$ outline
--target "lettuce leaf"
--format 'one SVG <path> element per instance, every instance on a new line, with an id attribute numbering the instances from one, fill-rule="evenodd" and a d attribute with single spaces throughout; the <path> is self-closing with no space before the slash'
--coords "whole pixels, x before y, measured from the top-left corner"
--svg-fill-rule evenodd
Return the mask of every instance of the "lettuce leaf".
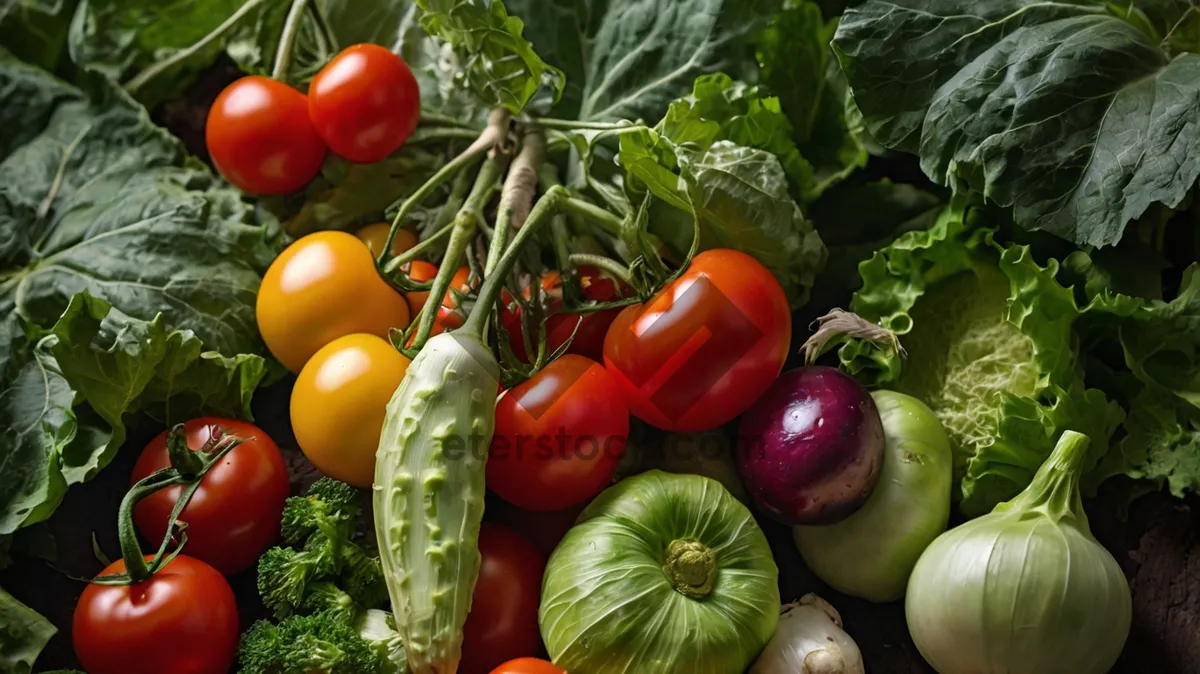
<path id="1" fill-rule="evenodd" d="M 31 671 L 36 659 L 49 640 L 57 633 L 57 629 L 43 617 L 0 589 L 0 625 L 5 626 L 0 632 L 0 671 L 25 674 Z"/>
<path id="2" fill-rule="evenodd" d="M 1024 246 L 1004 246 L 995 242 L 992 229 L 977 220 L 984 214 L 959 197 L 948 206 L 929 230 L 908 232 L 859 267 L 864 286 L 856 293 L 850 306 L 855 313 L 897 333 L 908 357 L 864 341 L 847 341 L 838 354 L 844 366 L 869 384 L 890 387 L 926 401 L 946 427 L 952 441 L 961 510 L 970 517 L 981 514 L 1025 488 L 1063 430 L 1076 430 L 1092 437 L 1092 465 L 1107 453 L 1109 439 L 1124 413 L 1099 390 L 1084 388 L 1071 328 L 1080 313 L 1071 290 L 1056 282 L 1057 264 L 1040 267 Z"/>
<path id="3" fill-rule="evenodd" d="M 40 70 L 0 52 L 0 125 L 11 130 L 0 145 L 0 317 L 0 420 L 15 432 L 0 447 L 0 537 L 51 516 L 69 486 L 90 479 L 110 461 L 125 437 L 125 420 L 134 413 L 148 413 L 163 421 L 181 420 L 202 411 L 249 418 L 250 395 L 270 373 L 255 326 L 254 303 L 262 270 L 271 258 L 266 228 L 256 224 L 241 197 L 184 154 L 180 142 L 150 123 L 145 110 L 100 76 L 83 76 L 82 89 L 65 84 Z"/>

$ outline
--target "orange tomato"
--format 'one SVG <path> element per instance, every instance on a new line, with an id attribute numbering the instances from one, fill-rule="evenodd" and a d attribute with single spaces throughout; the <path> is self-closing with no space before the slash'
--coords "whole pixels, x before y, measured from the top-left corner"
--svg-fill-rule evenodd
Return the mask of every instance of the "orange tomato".
<path id="1" fill-rule="evenodd" d="M 443 298 L 442 306 L 451 309 L 457 308 L 459 300 L 455 297 L 454 288 L 463 293 L 469 293 L 472 289 L 469 283 L 470 271 L 468 267 L 464 266 L 457 269 L 451 280 L 450 287 Z M 439 268 L 428 262 L 417 260 L 403 268 L 413 282 L 428 282 L 433 280 Z M 421 309 L 429 297 L 429 291 L 415 291 L 407 293 L 411 313 L 414 317 Z"/>
<path id="2" fill-rule="evenodd" d="M 386 241 L 391 227 L 391 223 L 385 222 L 379 222 L 362 227 L 356 234 L 359 239 L 366 243 L 373 257 L 377 257 Z M 409 250 L 417 244 L 417 237 L 412 231 L 405 229 L 399 229 L 393 239 L 390 251 L 393 256 L 399 255 Z"/>
<path id="3" fill-rule="evenodd" d="M 338 231 L 324 231 L 308 235 L 296 241 L 275 259 L 264 276 L 257 298 L 256 313 L 260 333 L 272 354 L 293 372 L 299 372 L 310 357 L 322 347 L 339 337 L 356 333 L 367 333 L 386 339 L 391 328 L 403 329 L 409 324 L 410 316 L 404 297 L 393 289 L 378 275 L 368 246 L 353 235 Z"/>
<path id="4" fill-rule="evenodd" d="M 322 473 L 360 488 L 370 488 L 373 482 L 376 452 L 388 402 L 404 377 L 410 362 L 387 341 L 371 334 L 352 334 L 336 339 L 318 351 L 308 362 L 298 376 L 291 394 L 290 409 L 293 432 L 303 453 Z"/>
<path id="5" fill-rule="evenodd" d="M 561 669 L 547 661 L 535 658 L 519 658 L 505 663 L 493 670 L 490 674 L 567 674 L 566 670 Z"/>

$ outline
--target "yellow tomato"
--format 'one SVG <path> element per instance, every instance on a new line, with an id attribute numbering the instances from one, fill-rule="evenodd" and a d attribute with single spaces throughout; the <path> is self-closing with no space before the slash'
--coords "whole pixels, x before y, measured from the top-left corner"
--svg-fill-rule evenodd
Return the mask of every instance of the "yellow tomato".
<path id="1" fill-rule="evenodd" d="M 388 402 L 404 377 L 410 361 L 385 340 L 370 334 L 353 334 L 338 338 L 321 349 L 308 361 L 295 382 L 290 401 L 291 423 L 296 440 L 306 457 L 324 474 L 360 488 L 369 488 L 373 481 L 376 452 Z"/>
<path id="2" fill-rule="evenodd" d="M 359 239 L 366 243 L 373 256 L 377 256 L 385 242 L 391 227 L 391 223 L 379 222 L 361 228 L 356 234 Z M 391 255 L 398 255 L 410 249 L 416 245 L 417 239 L 414 233 L 405 229 L 400 229 L 394 238 L 391 247 Z"/>
<path id="3" fill-rule="evenodd" d="M 379 276 L 367 246 L 351 234 L 335 231 L 325 231 L 308 235 L 295 242 L 276 258 L 264 276 L 256 302 L 256 314 L 260 332 L 270 352 L 292 372 L 299 372 L 309 358 L 322 347 L 341 336 L 356 333 L 369 333 L 386 339 L 391 328 L 403 329 L 409 324 L 410 316 L 406 300 Z"/>

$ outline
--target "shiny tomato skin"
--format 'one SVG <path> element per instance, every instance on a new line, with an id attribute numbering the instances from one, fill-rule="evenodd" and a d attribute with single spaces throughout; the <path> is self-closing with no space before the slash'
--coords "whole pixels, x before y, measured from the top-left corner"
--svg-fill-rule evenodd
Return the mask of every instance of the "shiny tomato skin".
<path id="1" fill-rule="evenodd" d="M 258 195 L 272 195 L 289 193 L 303 188 L 319 173 L 327 151 L 308 114 L 309 103 L 305 95 L 281 82 L 260 76 L 246 76 L 232 83 L 221 92 L 209 110 L 205 131 L 206 145 L 213 162 L 222 175 L 242 191 Z"/>
<path id="2" fill-rule="evenodd" d="M 514 658 L 537 655 L 541 646 L 538 613 L 545 558 L 528 540 L 513 531 L 491 523 L 483 523 L 479 537 L 480 569 L 473 595 L 470 613 L 464 627 L 463 655 L 459 670 L 463 674 L 486 674 L 499 664 Z"/>
<path id="3" fill-rule="evenodd" d="M 774 381 L 786 360 L 791 338 L 791 312 L 785 293 L 773 275 L 753 257 L 731 249 L 714 249 L 696 255 L 686 272 L 643 304 L 624 308 L 610 327 L 604 345 L 604 364 L 622 391 L 632 414 L 655 427 L 672 432 L 702 432 L 721 426 L 745 411 Z"/>
<path id="4" fill-rule="evenodd" d="M 388 402 L 403 379 L 410 361 L 385 340 L 371 334 L 354 334 L 342 337 L 327 344 L 308 361 L 297 378 L 292 390 L 290 402 L 291 421 L 297 443 L 310 462 L 325 475 L 360 488 L 371 488 L 374 478 L 376 453 Z"/>
<path id="5" fill-rule="evenodd" d="M 497 401 L 495 427 L 486 468 L 486 485 L 501 498 L 523 509 L 534 511 L 554 511 L 566 509 L 592 498 L 610 484 L 628 439 L 630 419 L 620 391 L 603 366 L 582 356 L 568 354 L 552 362 L 529 379 L 510 390 Z"/>
<path id="6" fill-rule="evenodd" d="M 366 244 L 373 257 L 377 257 L 387 239 L 392 223 L 380 222 L 364 226 L 356 232 L 356 236 Z M 390 249 L 390 255 L 395 256 L 402 254 L 417 244 L 417 237 L 412 231 L 405 229 L 399 229 L 393 239 Z"/>
<path id="7" fill-rule="evenodd" d="M 356 44 L 343 50 L 318 72 L 311 82 L 308 95 L 308 112 L 316 131 L 333 152 L 354 163 L 371 163 L 380 161 L 402 146 L 416 128 L 420 117 L 420 95 L 417 81 L 407 64 L 399 57 L 384 47 L 372 44 Z"/>
<path id="8" fill-rule="evenodd" d="M 603 359 L 603 345 L 609 327 L 621 310 L 613 309 L 587 314 L 556 313 L 563 307 L 563 295 L 561 278 L 558 271 L 549 271 L 542 275 L 542 292 L 551 300 L 545 313 L 546 355 L 552 353 L 569 340 L 572 341 L 566 352 L 576 354 L 598 361 Z M 619 296 L 616 282 L 592 266 L 580 266 L 577 271 L 582 299 L 589 301 L 606 302 L 615 300 Z M 503 324 L 510 337 L 510 344 L 515 355 L 523 362 L 532 362 L 533 358 L 526 354 L 523 336 L 522 308 L 514 302 L 507 302 L 502 312 Z M 530 344 L 536 349 L 536 334 L 530 336 Z M 529 299 L 532 295 L 527 291 L 524 296 Z"/>
<path id="9" fill-rule="evenodd" d="M 567 674 L 566 670 L 560 668 L 547 661 L 536 658 L 519 658 L 505 663 L 493 670 L 490 674 Z"/>
<path id="10" fill-rule="evenodd" d="M 181 554 L 148 580 L 132 586 L 109 586 L 90 584 L 84 589 L 74 611 L 72 635 L 74 649 L 83 669 L 93 674 L 228 674 L 234 661 L 240 628 L 236 601 L 229 584 L 219 572 L 203 562 Z M 125 571 L 125 561 L 118 560 L 106 568 L 101 575 L 119 574 Z"/>
<path id="11" fill-rule="evenodd" d="M 245 441 L 227 453 L 220 462 L 212 466 L 178 519 L 187 523 L 187 553 L 229 576 L 254 566 L 263 552 L 275 543 L 279 535 L 282 510 L 290 489 L 287 467 L 279 448 L 265 432 L 248 422 L 222 418 L 206 417 L 188 420 L 184 425 L 189 449 L 198 450 L 210 439 L 210 427 L 215 426 L 226 434 L 242 437 Z M 155 546 L 165 536 L 169 517 L 183 488 L 176 485 L 158 491 L 141 500 L 134 508 L 134 520 L 139 532 Z M 149 442 L 135 464 L 130 480 L 132 484 L 169 465 L 166 441 L 169 431 L 164 431 Z"/>
<path id="12" fill-rule="evenodd" d="M 330 341 L 349 334 L 366 333 L 387 339 L 392 328 L 403 329 L 409 325 L 409 309 L 404 297 L 393 289 L 378 273 L 367 245 L 350 233 L 338 231 L 322 231 L 305 236 L 293 243 L 274 260 L 264 276 L 256 301 L 256 314 L 259 330 L 271 353 L 292 372 L 299 373 L 309 358 Z"/>

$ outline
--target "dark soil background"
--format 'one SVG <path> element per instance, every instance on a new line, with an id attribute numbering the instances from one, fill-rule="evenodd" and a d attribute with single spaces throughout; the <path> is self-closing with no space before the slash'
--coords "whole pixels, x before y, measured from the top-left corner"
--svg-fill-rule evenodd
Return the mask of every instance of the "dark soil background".
<path id="1" fill-rule="evenodd" d="M 1160 492 L 1134 502 L 1125 521 L 1118 517 L 1117 500 L 1102 494 L 1086 504 L 1094 534 L 1114 555 L 1126 573 L 1133 591 L 1134 627 L 1114 674 L 1200 674 L 1200 543 L 1197 536 L 1197 499 L 1178 500 Z M 130 428 L 129 441 L 109 467 L 90 483 L 73 487 L 47 527 L 54 540 L 53 564 L 33 557 L 19 557 L 15 565 L 0 574 L 0 585 L 60 628 L 33 671 L 78 667 L 69 642 L 72 611 L 84 583 L 75 579 L 94 576 L 103 566 L 93 551 L 92 536 L 100 550 L 114 558 L 118 555 L 115 515 L 139 451 L 162 427 L 148 421 Z M 813 591 L 828 599 L 841 613 L 847 630 L 860 646 L 869 672 L 883 674 L 925 674 L 933 671 L 922 660 L 906 631 L 902 603 L 875 605 L 831 591 L 803 567 L 786 527 L 763 521 L 780 569 L 781 596 L 787 602 Z M 205 158 L 203 128 L 206 109 L 222 88 L 239 74 L 231 64 L 221 64 L 199 80 L 187 100 L 164 104 L 153 116 L 182 138 L 194 154 Z M 287 417 L 291 378 L 258 392 L 254 402 L 255 422 L 282 447 L 292 470 L 293 488 L 298 491 L 316 475 L 296 446 Z M 230 579 L 240 603 L 243 626 L 265 616 L 255 588 L 253 570 Z M 898 182 L 920 182 L 923 177 L 913 161 L 874 162 L 864 173 L 869 180 L 887 176 Z M 796 347 L 805 337 L 811 317 L 807 311 L 796 317 Z M 489 501 L 487 518 L 505 521 L 512 513 Z M 524 531 L 532 538 L 545 538 L 549 531 Z"/>

